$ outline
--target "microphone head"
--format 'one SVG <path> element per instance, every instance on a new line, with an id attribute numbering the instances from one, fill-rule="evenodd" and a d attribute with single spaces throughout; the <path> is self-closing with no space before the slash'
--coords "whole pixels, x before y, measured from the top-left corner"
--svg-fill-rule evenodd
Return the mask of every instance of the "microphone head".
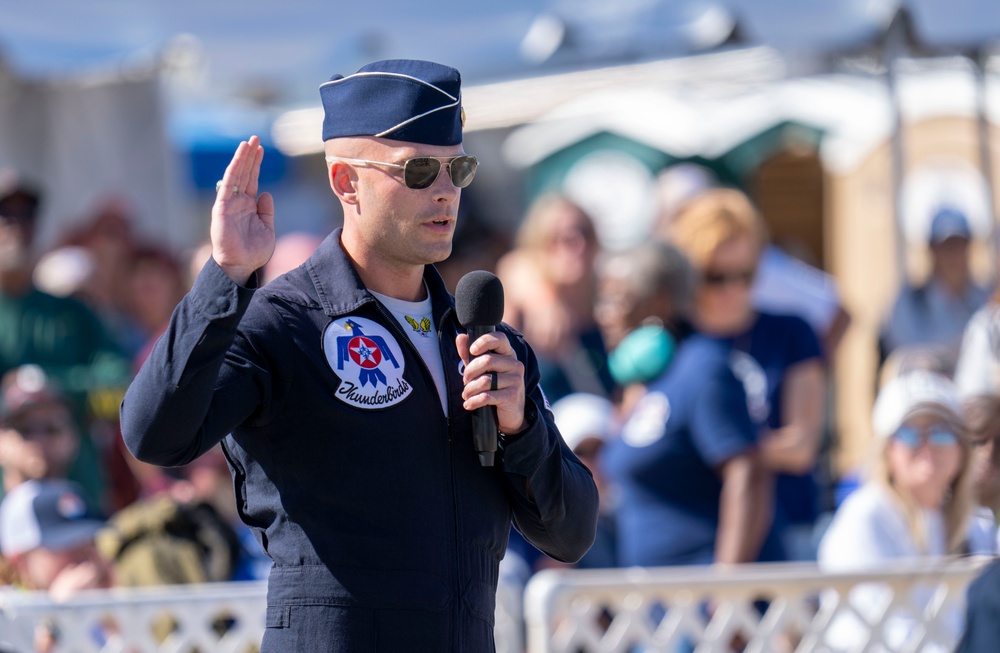
<path id="1" fill-rule="evenodd" d="M 488 326 L 494 327 L 502 321 L 504 309 L 504 294 L 502 284 L 497 276 L 487 271 L 481 270 L 475 270 L 464 275 L 459 281 L 456 288 L 456 311 L 459 322 L 465 327 Z"/>

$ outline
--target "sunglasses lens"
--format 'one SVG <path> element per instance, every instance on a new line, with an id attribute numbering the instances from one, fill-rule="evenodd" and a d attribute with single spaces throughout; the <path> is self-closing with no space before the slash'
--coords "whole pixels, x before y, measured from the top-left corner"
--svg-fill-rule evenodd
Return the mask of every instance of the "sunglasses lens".
<path id="1" fill-rule="evenodd" d="M 958 441 L 957 436 L 953 433 L 946 431 L 934 431 L 929 436 L 929 442 L 935 446 L 949 446 L 957 443 Z"/>
<path id="2" fill-rule="evenodd" d="M 902 427 L 893 436 L 895 440 L 912 449 L 919 447 L 921 440 L 918 430 L 908 427 Z"/>
<path id="3" fill-rule="evenodd" d="M 456 188 L 464 188 L 471 184 L 476 172 L 478 165 L 478 161 L 475 156 L 467 155 L 454 158 L 449 167 L 452 181 Z"/>
<path id="4" fill-rule="evenodd" d="M 903 427 L 894 434 L 894 439 L 911 449 L 917 449 L 924 443 L 925 438 L 918 429 L 910 427 Z M 954 445 L 958 443 L 958 439 L 957 435 L 949 431 L 941 430 L 934 430 L 926 434 L 926 442 L 935 447 L 942 447 Z"/>
<path id="5" fill-rule="evenodd" d="M 440 160 L 432 157 L 420 157 L 407 160 L 404 165 L 404 182 L 407 187 L 413 189 L 424 189 L 430 187 L 435 181 L 440 172 L 442 164 Z M 478 164 L 476 157 L 468 155 L 453 158 L 448 165 L 451 179 L 456 188 L 465 188 L 473 181 Z"/>
<path id="6" fill-rule="evenodd" d="M 426 157 L 420 157 L 407 160 L 404 165 L 404 182 L 407 187 L 413 189 L 425 189 L 432 185 L 436 179 L 440 171 L 441 165 L 440 161 L 434 158 Z"/>

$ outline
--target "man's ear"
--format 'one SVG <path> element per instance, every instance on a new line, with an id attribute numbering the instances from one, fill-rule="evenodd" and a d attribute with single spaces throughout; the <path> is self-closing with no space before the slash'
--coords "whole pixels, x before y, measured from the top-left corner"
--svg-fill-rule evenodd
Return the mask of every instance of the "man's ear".
<path id="1" fill-rule="evenodd" d="M 331 188 L 336 196 L 343 202 L 349 204 L 357 204 L 358 200 L 357 193 L 357 176 L 355 171 L 348 165 L 339 161 L 331 162 L 328 172 L 329 180 Z"/>

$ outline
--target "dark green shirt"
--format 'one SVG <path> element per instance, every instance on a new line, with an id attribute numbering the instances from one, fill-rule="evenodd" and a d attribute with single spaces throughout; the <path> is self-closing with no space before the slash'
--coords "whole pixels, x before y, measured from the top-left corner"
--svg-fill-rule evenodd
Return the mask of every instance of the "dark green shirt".
<path id="1" fill-rule="evenodd" d="M 108 403 L 105 399 L 109 392 L 128 384 L 129 365 L 107 333 L 97 316 L 84 304 L 76 299 L 56 297 L 33 288 L 23 295 L 0 294 L 0 376 L 21 365 L 36 364 L 57 381 L 70 400 L 79 424 L 86 424 L 94 413 L 93 407 Z M 98 502 L 104 490 L 104 475 L 97 451 L 91 438 L 83 434 L 77 459 L 70 471 L 70 477 L 83 485 L 90 500 Z"/>

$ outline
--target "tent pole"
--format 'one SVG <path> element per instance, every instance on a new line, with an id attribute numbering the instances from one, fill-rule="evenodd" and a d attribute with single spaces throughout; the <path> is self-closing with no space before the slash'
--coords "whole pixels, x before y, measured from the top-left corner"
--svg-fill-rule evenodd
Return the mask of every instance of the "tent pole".
<path id="1" fill-rule="evenodd" d="M 894 21 L 888 32 L 883 52 L 885 61 L 886 79 L 891 115 L 891 174 L 892 200 L 895 240 L 895 255 L 897 271 L 901 285 L 906 281 L 906 249 L 905 231 L 903 227 L 902 191 L 905 172 L 905 148 L 902 110 L 898 84 L 898 73 L 896 69 L 896 63 L 905 49 L 905 35 L 901 27 L 902 21 Z"/>
<path id="2" fill-rule="evenodd" d="M 976 80 L 976 101 L 980 167 L 985 183 L 985 195 L 988 224 L 987 240 L 991 266 L 991 278 L 996 277 L 997 257 L 997 235 L 991 143 L 991 131 L 988 116 L 988 84 L 987 69 L 989 54 L 985 48 L 978 46 L 971 57 Z"/>

